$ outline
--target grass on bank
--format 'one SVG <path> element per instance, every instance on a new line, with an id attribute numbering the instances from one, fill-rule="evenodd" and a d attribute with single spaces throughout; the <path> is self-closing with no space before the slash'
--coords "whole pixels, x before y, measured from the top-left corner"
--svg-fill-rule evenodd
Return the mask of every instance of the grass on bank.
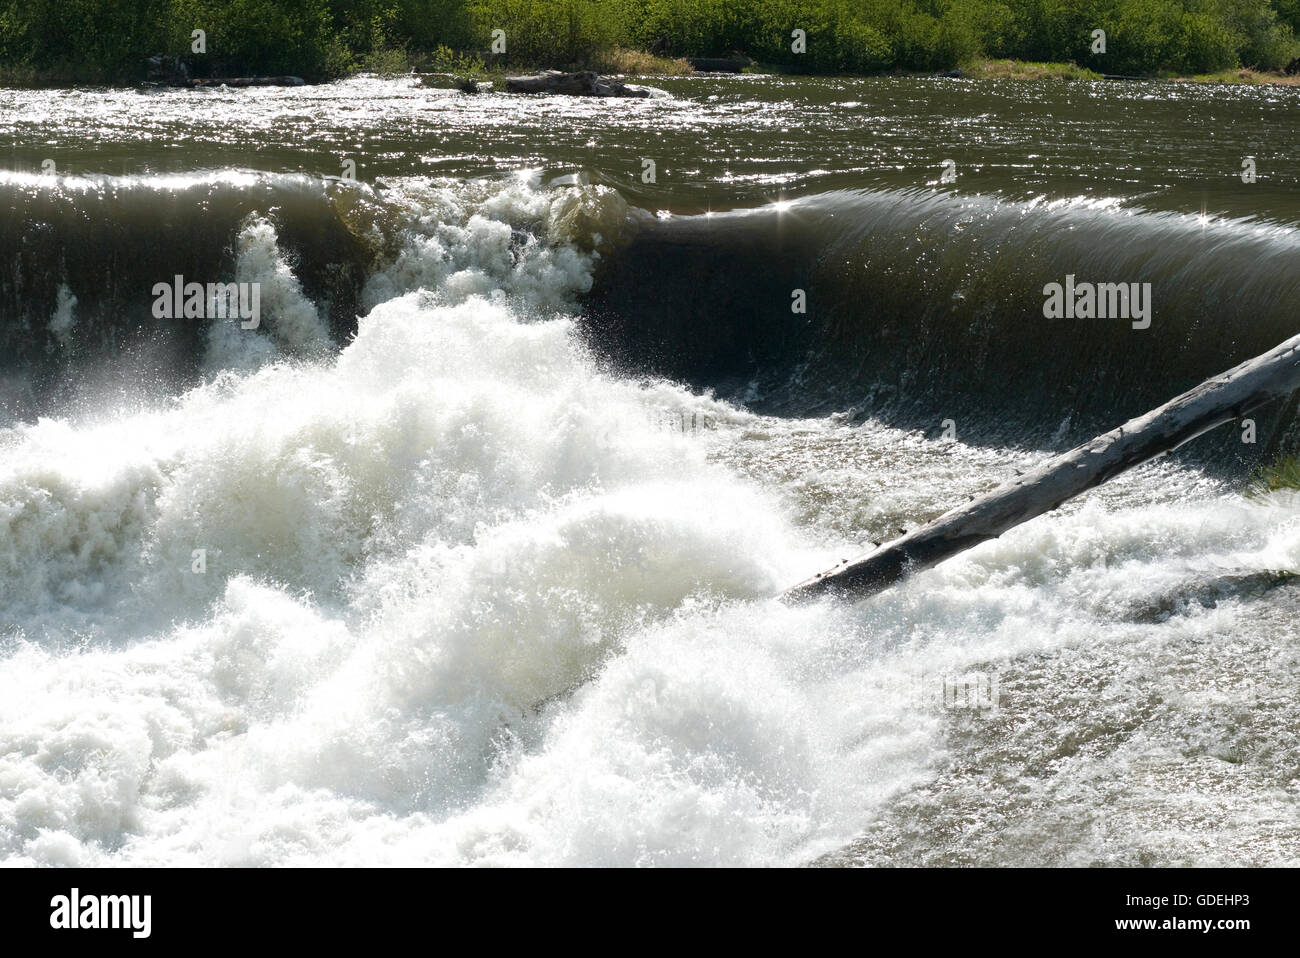
<path id="1" fill-rule="evenodd" d="M 1006 59 L 996 60 L 978 59 L 963 63 L 961 68 L 968 77 L 979 79 L 1051 79 L 1094 80 L 1103 79 L 1102 73 L 1074 63 L 1057 63 L 1031 62 Z M 1280 71 L 1264 71 L 1246 68 L 1236 68 L 1209 73 L 1181 76 L 1167 73 L 1153 75 L 1152 79 L 1163 79 L 1179 82 L 1215 83 L 1226 84 L 1300 86 L 1300 74 L 1287 75 Z"/>
<path id="2" fill-rule="evenodd" d="M 587 67 L 602 73 L 633 75 L 646 77 L 657 76 L 679 76 L 691 74 L 695 72 L 684 58 L 671 59 L 657 56 L 644 51 L 619 47 L 597 52 L 588 60 Z"/>
<path id="3" fill-rule="evenodd" d="M 978 79 L 1048 79 L 1097 80 L 1103 78 L 1100 73 L 1073 63 L 1028 62 L 1009 59 L 992 60 L 988 59 L 978 59 L 963 63 L 961 67 L 966 76 Z"/>
<path id="4" fill-rule="evenodd" d="M 1222 70 L 1215 73 L 1173 78 L 1179 82 L 1188 82 L 1230 84 L 1300 86 L 1300 74 L 1287 75 L 1277 71 L 1262 71 L 1250 69 Z"/>
<path id="5" fill-rule="evenodd" d="M 507 74 L 524 73 L 554 67 L 553 63 L 509 64 L 503 59 L 472 52 L 458 52 L 441 45 L 430 53 L 414 52 L 406 47 L 393 47 L 376 50 L 358 59 L 354 72 L 393 76 L 415 74 L 449 74 L 459 79 L 498 79 Z M 576 61 L 562 66 L 572 69 L 594 70 L 600 73 L 645 77 L 682 76 L 695 72 L 684 58 L 675 59 L 657 56 L 640 50 L 615 47 L 607 50 L 599 50 Z"/>

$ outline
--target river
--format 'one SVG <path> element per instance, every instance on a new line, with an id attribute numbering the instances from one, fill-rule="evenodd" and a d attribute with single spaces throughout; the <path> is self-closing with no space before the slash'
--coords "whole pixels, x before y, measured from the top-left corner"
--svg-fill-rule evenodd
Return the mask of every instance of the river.
<path id="1" fill-rule="evenodd" d="M 1245 495 L 1251 472 L 1299 439 L 1295 405 L 1262 410 L 863 603 L 781 604 L 782 589 L 921 522 L 1295 334 L 1300 297 L 1300 89 L 1144 82 L 739 76 L 656 79 L 652 98 L 616 101 L 467 94 L 368 75 L 313 88 L 0 91 L 0 860 L 13 865 L 1294 865 L 1300 863 L 1300 591 L 1300 494 Z M 1045 318 L 1044 285 L 1071 282 L 1150 284 L 1151 318 Z M 159 315 L 173 282 L 257 287 L 257 318 Z"/>

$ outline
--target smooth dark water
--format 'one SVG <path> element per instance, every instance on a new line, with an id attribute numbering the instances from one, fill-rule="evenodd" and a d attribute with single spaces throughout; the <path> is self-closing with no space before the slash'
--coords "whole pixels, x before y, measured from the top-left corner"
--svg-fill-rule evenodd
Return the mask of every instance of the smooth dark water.
<path id="1" fill-rule="evenodd" d="M 1300 216 L 1295 197 L 1300 178 L 1294 135 L 1300 127 L 1300 94 L 1286 87 L 1098 81 L 1087 82 L 887 78 L 864 79 L 728 76 L 660 79 L 653 85 L 670 96 L 646 100 L 529 99 L 491 93 L 473 97 L 404 81 L 359 80 L 303 89 L 175 91 L 93 90 L 0 93 L 0 153 L 9 169 L 36 171 L 49 158 L 66 174 L 136 175 L 228 168 L 338 176 L 344 157 L 355 158 L 361 180 L 401 176 L 483 176 L 530 167 L 582 169 L 619 188 L 645 208 L 686 212 L 734 207 L 843 189 L 907 189 L 938 185 L 944 159 L 955 161 L 959 190 L 1015 200 L 1088 198 L 1123 202 L 1146 209 L 1193 212 L 1294 224 Z M 1257 161 L 1258 180 L 1246 190 L 1238 177 L 1247 155 Z M 656 160 L 657 184 L 642 183 L 643 158 Z"/>

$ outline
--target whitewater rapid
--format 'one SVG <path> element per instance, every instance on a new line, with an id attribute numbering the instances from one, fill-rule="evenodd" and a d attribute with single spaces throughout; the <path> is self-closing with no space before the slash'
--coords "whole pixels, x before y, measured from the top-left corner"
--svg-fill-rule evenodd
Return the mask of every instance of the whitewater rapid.
<path id="1" fill-rule="evenodd" d="M 213 327 L 204 350 L 202 383 L 167 398 L 84 394 L 73 411 L 0 430 L 0 856 L 7 865 L 487 864 L 492 865 L 770 865 L 907 859 L 1069 863 L 1212 860 L 1196 818 L 1219 821 L 1218 840 L 1255 864 L 1296 864 L 1296 704 L 1285 679 L 1296 639 L 1295 617 L 1267 576 L 1300 566 L 1300 499 L 1252 500 L 1186 466 L 1154 464 L 860 606 L 781 604 L 779 591 L 892 530 L 935 515 L 1041 454 L 942 441 L 875 421 L 767 418 L 666 381 L 615 372 L 583 345 L 573 307 L 627 209 L 612 191 L 524 176 L 466 184 L 412 178 L 391 188 L 406 213 L 401 247 L 366 282 L 355 338 L 333 345 L 320 307 L 302 290 L 267 218 L 247 218 L 236 239 L 237 278 L 264 283 L 265 328 Z M 933 679 L 975 673 L 999 678 L 1000 700 L 990 714 L 935 707 Z M 1249 745 L 1264 713 L 1269 724 L 1251 765 L 1223 757 Z M 61 296 L 52 326 L 75 330 L 78 304 Z M 1223 777 L 1251 775 L 1224 799 Z"/>

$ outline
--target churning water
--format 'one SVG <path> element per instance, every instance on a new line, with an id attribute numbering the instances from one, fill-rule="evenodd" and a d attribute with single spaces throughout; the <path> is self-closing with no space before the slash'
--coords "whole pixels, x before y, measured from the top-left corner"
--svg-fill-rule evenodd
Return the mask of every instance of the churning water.
<path id="1" fill-rule="evenodd" d="M 0 385 L 0 856 L 10 864 L 1300 864 L 1300 592 L 1300 497 L 1244 498 L 1242 477 L 1295 438 L 1295 408 L 1261 410 L 1253 447 L 1232 426 L 861 604 L 782 605 L 781 589 L 1004 481 L 1029 464 L 1294 334 L 1300 293 L 1300 92 L 1258 87 L 744 78 L 665 80 L 652 100 L 477 98 L 374 77 L 296 90 L 0 92 Z M 1041 289 L 1065 277 L 1154 284 L 1151 329 L 1109 320 L 1044 320 Z M 261 321 L 155 318 L 154 284 L 258 283 Z M 1259 182 L 1240 182 L 1242 157 L 1256 158 Z"/>

